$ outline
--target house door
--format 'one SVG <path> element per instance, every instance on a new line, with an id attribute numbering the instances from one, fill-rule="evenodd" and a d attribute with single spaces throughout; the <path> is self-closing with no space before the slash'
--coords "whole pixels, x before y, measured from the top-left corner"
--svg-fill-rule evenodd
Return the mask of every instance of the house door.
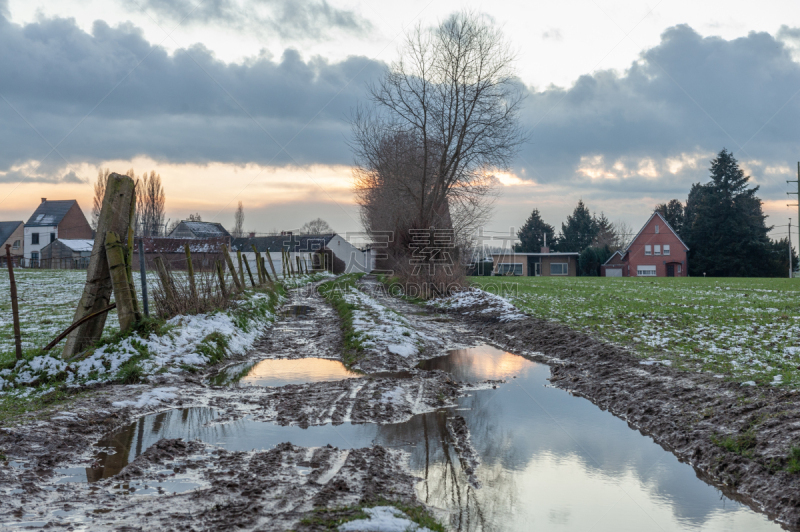
<path id="1" fill-rule="evenodd" d="M 675 268 L 674 264 L 667 264 L 667 277 L 674 277 L 675 275 Z"/>
<path id="2" fill-rule="evenodd" d="M 536 276 L 540 276 L 541 274 L 541 263 L 536 261 L 534 269 L 535 275 Z"/>

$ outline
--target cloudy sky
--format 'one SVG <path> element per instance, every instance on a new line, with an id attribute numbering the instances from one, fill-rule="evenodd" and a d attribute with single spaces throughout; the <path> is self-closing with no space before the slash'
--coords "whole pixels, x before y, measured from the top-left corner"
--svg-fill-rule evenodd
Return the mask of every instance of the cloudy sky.
<path id="1" fill-rule="evenodd" d="M 41 198 L 77 199 L 88 215 L 97 168 L 160 172 L 167 191 L 167 216 L 175 219 L 197 211 L 206 219 L 231 224 L 237 201 L 245 203 L 245 228 L 261 232 L 294 228 L 319 215 L 341 232 L 360 230 L 351 190 L 348 113 L 364 95 L 364 86 L 396 58 L 404 31 L 415 24 L 432 25 L 463 6 L 489 14 L 501 26 L 518 53 L 517 70 L 527 94 L 521 120 L 531 136 L 510 172 L 501 176 L 502 185 L 490 229 L 503 232 L 522 223 L 535 206 L 557 227 L 581 197 L 591 209 L 638 227 L 656 204 L 674 198 L 684 200 L 692 183 L 707 180 L 709 161 L 723 146 L 731 150 L 759 186 L 775 236 L 784 236 L 789 216 L 797 223 L 797 211 L 786 207 L 786 179 L 796 179 L 800 145 L 800 27 L 784 25 L 796 8 L 793 1 L 650 1 L 570 0 L 559 2 L 412 0 L 401 2 L 313 0 L 0 0 L 0 219 L 27 219 Z"/>

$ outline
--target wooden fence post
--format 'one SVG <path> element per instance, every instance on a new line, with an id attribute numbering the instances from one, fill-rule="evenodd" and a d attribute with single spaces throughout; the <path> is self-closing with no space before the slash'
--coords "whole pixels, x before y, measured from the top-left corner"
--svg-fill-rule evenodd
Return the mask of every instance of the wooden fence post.
<path id="1" fill-rule="evenodd" d="M 191 295 L 194 304 L 196 308 L 199 308 L 199 302 L 196 287 L 195 281 L 193 264 L 189 244 L 185 242 L 184 246 L 187 264 L 188 277 Z"/>
<path id="2" fill-rule="evenodd" d="M 108 178 L 102 206 L 97 225 L 96 235 L 88 268 L 86 283 L 72 322 L 77 321 L 84 317 L 95 313 L 109 306 L 113 289 L 109 269 L 105 246 L 106 233 L 112 232 L 118 235 L 126 235 L 134 220 L 136 199 L 134 182 L 130 177 L 112 173 Z M 102 313 L 95 318 L 87 321 L 76 328 L 69 334 L 62 355 L 66 360 L 73 357 L 95 343 L 102 335 L 107 314 Z"/>
<path id="3" fill-rule="evenodd" d="M 141 319 L 136 302 L 136 296 L 133 288 L 128 260 L 129 254 L 127 249 L 116 233 L 109 231 L 105 237 L 105 247 L 109 268 L 121 332 L 125 332 L 131 329 Z"/>
<path id="4" fill-rule="evenodd" d="M 166 268 L 162 257 L 158 256 L 154 258 L 154 263 L 156 267 L 165 297 L 169 306 L 172 307 L 175 305 L 175 296 L 172 284 L 172 280 Z"/>
<path id="5" fill-rule="evenodd" d="M 271 254 L 268 248 L 267 247 L 267 251 L 265 253 L 266 256 L 273 274 L 274 279 L 277 281 L 278 277 L 277 273 L 272 260 L 271 258 Z"/>
<path id="6" fill-rule="evenodd" d="M 251 269 L 249 263 L 249 259 L 248 261 L 245 257 L 244 263 L 245 267 L 246 267 L 249 278 L 250 278 L 251 284 L 255 289 L 256 285 L 256 284 L 252 275 Z"/>
<path id="7" fill-rule="evenodd" d="M 224 257 L 228 267 L 230 270 L 237 291 L 241 292 L 243 289 L 242 282 L 241 284 L 233 262 L 227 247 L 224 243 L 222 247 Z"/>
<path id="8" fill-rule="evenodd" d="M 21 337 L 17 295 L 17 289 L 13 269 L 13 261 L 10 250 L 12 245 L 6 243 L 5 247 L 6 251 L 7 265 L 9 275 L 10 289 L 10 294 L 12 306 L 13 327 L 15 344 L 16 359 L 18 360 L 22 359 Z"/>
<path id="9" fill-rule="evenodd" d="M 237 255 L 239 271 L 242 290 L 246 285 L 244 271 L 242 255 L 241 250 L 237 250 Z"/>
<path id="10" fill-rule="evenodd" d="M 263 274 L 265 279 L 270 285 L 272 284 L 272 280 L 268 272 L 266 267 L 266 263 L 263 257 L 260 257 L 260 264 L 263 271 Z"/>
<path id="11" fill-rule="evenodd" d="M 142 290 L 142 298 L 144 315 L 149 317 L 149 306 L 147 289 L 146 268 L 146 262 L 143 237 L 139 237 L 139 258 L 140 274 Z"/>
<path id="12" fill-rule="evenodd" d="M 227 290 L 225 282 L 225 275 L 223 269 L 222 263 L 216 259 L 215 264 L 218 276 L 218 280 L 223 297 L 227 297 Z"/>
<path id="13" fill-rule="evenodd" d="M 255 256 L 257 273 L 259 284 L 260 285 L 264 284 L 263 274 L 259 264 L 260 259 L 260 255 L 255 245 L 251 245 Z"/>
<path id="14" fill-rule="evenodd" d="M 302 269 L 301 259 L 299 255 L 296 255 L 295 257 L 295 261 L 297 265 L 298 275 L 302 275 L 303 272 Z"/>

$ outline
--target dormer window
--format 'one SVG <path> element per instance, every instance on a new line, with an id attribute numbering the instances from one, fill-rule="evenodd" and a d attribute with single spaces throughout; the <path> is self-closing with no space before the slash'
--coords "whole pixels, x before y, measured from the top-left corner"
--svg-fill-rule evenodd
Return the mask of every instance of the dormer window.
<path id="1" fill-rule="evenodd" d="M 655 234 L 659 234 L 659 229 L 660 229 L 658 224 L 656 224 L 655 227 Z M 657 252 L 656 254 L 658 254 Z"/>
<path id="2" fill-rule="evenodd" d="M 44 215 L 45 214 L 39 214 L 36 219 L 36 220 L 34 221 L 39 222 L 43 219 Z"/>
<path id="3" fill-rule="evenodd" d="M 652 255 L 652 249 L 651 245 L 645 245 L 645 255 Z"/>

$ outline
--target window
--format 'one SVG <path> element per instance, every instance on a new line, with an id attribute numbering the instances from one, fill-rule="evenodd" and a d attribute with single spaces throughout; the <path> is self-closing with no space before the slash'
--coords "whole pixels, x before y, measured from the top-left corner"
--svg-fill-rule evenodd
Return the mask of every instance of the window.
<path id="1" fill-rule="evenodd" d="M 52 243 L 56 238 L 56 234 L 54 233 L 50 233 L 50 242 Z"/>
<path id="2" fill-rule="evenodd" d="M 655 227 L 655 234 L 659 234 L 659 229 L 660 229 L 658 224 L 656 224 Z"/>
<path id="3" fill-rule="evenodd" d="M 637 267 L 637 276 L 656 276 L 656 266 L 652 265 L 641 265 Z"/>
<path id="4" fill-rule="evenodd" d="M 39 244 L 39 233 L 32 233 L 31 236 L 31 243 L 34 244 Z"/>
<path id="5" fill-rule="evenodd" d="M 550 275 L 568 275 L 569 271 L 568 263 L 550 263 Z"/>
<path id="6" fill-rule="evenodd" d="M 652 255 L 652 250 L 651 245 L 645 245 L 645 255 Z"/>
<path id="7" fill-rule="evenodd" d="M 513 275 L 522 276 L 522 263 L 499 263 L 498 266 L 498 275 Z"/>
<path id="8" fill-rule="evenodd" d="M 670 245 L 664 245 L 663 248 L 663 255 L 670 255 Z"/>
<path id="9" fill-rule="evenodd" d="M 12 249 L 19 249 L 21 245 L 21 241 L 19 240 L 15 240 L 12 246 Z"/>
<path id="10" fill-rule="evenodd" d="M 31 260 L 34 261 L 38 261 L 39 257 L 39 253 L 37 252 L 32 252 L 31 255 Z"/>
<path id="11" fill-rule="evenodd" d="M 659 245 L 655 245 L 654 248 L 654 255 L 661 255 L 661 246 Z"/>

